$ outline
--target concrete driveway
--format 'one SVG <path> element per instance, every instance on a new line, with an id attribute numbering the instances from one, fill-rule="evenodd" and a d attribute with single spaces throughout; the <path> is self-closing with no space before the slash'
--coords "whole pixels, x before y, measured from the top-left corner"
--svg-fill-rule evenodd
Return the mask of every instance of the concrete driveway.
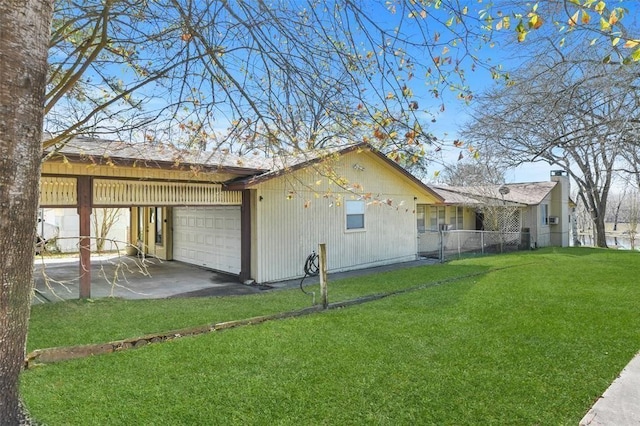
<path id="1" fill-rule="evenodd" d="M 235 277 L 177 261 L 163 261 L 153 258 L 140 259 L 136 257 L 120 255 L 92 256 L 92 273 L 91 298 L 114 297 L 130 299 L 142 299 L 176 297 L 232 295 L 250 294 L 259 292 L 268 287 L 243 285 Z M 79 277 L 81 273 L 78 258 L 46 259 L 37 257 L 34 266 L 35 295 L 33 303 L 43 303 L 68 299 L 77 299 L 79 295 Z"/>
<path id="2" fill-rule="evenodd" d="M 163 261 L 153 258 L 140 259 L 136 257 L 121 255 L 110 255 L 106 256 L 92 256 L 92 275 L 91 298 L 114 297 L 130 299 L 145 299 L 179 297 L 196 297 L 242 295 L 258 293 L 266 290 L 299 287 L 300 279 L 272 283 L 265 286 L 241 284 L 236 277 L 177 261 Z M 34 269 L 35 291 L 33 303 L 45 303 L 69 299 L 78 299 L 80 270 L 78 258 L 66 258 L 56 259 L 36 257 Z M 328 273 L 330 280 L 383 272 L 403 268 L 419 266 L 437 263 L 429 258 L 414 261 L 343 272 Z M 304 285 L 318 283 L 318 276 L 306 278 Z"/>

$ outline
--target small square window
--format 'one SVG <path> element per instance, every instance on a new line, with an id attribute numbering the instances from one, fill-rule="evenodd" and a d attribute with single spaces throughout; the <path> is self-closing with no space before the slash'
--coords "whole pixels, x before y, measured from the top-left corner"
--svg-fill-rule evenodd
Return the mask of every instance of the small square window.
<path id="1" fill-rule="evenodd" d="M 364 229 L 365 202 L 361 200 L 350 200 L 345 202 L 346 212 L 346 230 L 359 229 Z"/>

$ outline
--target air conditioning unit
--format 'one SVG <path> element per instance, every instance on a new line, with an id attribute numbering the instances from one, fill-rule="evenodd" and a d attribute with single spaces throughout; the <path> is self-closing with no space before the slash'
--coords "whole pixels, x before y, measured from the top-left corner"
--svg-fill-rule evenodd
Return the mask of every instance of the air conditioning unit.
<path id="1" fill-rule="evenodd" d="M 555 216 L 549 216 L 548 219 L 548 224 L 552 225 L 556 225 L 559 224 L 559 218 Z"/>

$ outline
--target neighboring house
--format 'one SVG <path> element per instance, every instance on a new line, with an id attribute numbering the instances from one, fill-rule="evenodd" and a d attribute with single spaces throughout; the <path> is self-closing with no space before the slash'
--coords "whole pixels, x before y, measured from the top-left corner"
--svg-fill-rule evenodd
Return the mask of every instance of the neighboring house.
<path id="1" fill-rule="evenodd" d="M 55 249 L 63 253 L 78 252 L 79 221 L 79 217 L 76 208 L 45 208 L 41 210 L 41 216 L 45 219 L 46 225 L 55 226 L 56 231 L 55 235 L 44 234 L 45 240 L 56 236 Z M 115 214 L 117 219 L 106 235 L 103 251 L 112 251 L 124 248 L 129 239 L 129 208 L 120 208 L 118 209 L 109 209 L 111 214 Z M 92 213 L 91 240 L 92 251 L 96 251 L 96 230 L 93 221 L 97 220 L 99 228 L 104 220 L 104 209 L 97 209 Z M 40 233 L 40 226 L 38 230 Z"/>
<path id="2" fill-rule="evenodd" d="M 438 194 L 443 201 L 444 206 L 426 206 L 424 212 L 425 219 L 423 237 L 425 243 L 421 251 L 428 252 L 433 250 L 433 239 L 426 238 L 428 231 L 447 230 L 482 230 L 509 233 L 523 233 L 530 247 L 559 246 L 565 247 L 569 245 L 569 238 L 572 222 L 569 193 L 569 178 L 564 171 L 552 171 L 550 182 L 521 183 L 487 186 L 465 187 L 436 186 L 430 185 L 431 189 Z"/>
<path id="3" fill-rule="evenodd" d="M 315 154 L 311 157 L 260 159 L 250 156 L 238 157 L 222 153 L 184 152 L 166 146 L 129 144 L 77 137 L 45 161 L 42 169 L 41 208 L 77 208 L 80 235 L 90 235 L 90 215 L 95 207 L 126 208 L 130 211 L 129 243 L 140 248 L 147 255 L 169 260 L 175 259 L 239 276 L 241 281 L 271 282 L 303 276 L 304 259 L 322 243 L 327 243 L 329 271 L 339 271 L 413 260 L 417 254 L 417 207 L 443 202 L 435 192 L 384 155 L 365 144 Z M 90 278 L 84 273 L 80 287 L 81 297 L 90 297 Z M 82 265 L 90 261 L 89 250 L 81 250 Z M 89 247 L 89 240 L 80 240 L 80 246 Z"/>

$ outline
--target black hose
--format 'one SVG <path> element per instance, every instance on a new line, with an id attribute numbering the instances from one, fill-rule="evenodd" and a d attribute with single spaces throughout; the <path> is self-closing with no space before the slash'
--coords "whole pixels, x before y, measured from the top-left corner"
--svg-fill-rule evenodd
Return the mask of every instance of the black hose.
<path id="1" fill-rule="evenodd" d="M 314 293 L 305 291 L 303 287 L 303 283 L 306 277 L 315 276 L 319 275 L 319 257 L 314 250 L 307 258 L 304 265 L 304 270 L 305 274 L 300 282 L 300 288 L 302 292 L 308 295 L 315 295 Z"/>
<path id="2" fill-rule="evenodd" d="M 317 276 L 319 273 L 319 256 L 314 252 L 307 257 L 305 262 L 304 269 L 305 275 L 310 276 Z"/>

